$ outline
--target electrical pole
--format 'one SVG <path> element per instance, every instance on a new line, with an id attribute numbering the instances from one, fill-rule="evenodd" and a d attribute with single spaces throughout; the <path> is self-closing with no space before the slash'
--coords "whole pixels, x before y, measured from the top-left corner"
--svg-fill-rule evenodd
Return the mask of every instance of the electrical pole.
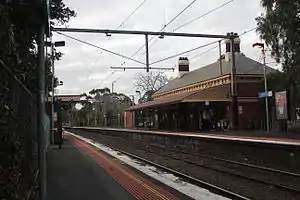
<path id="1" fill-rule="evenodd" d="M 50 47 L 51 49 L 51 59 L 50 57 L 51 65 L 51 70 L 52 74 L 51 85 L 52 86 L 51 90 L 52 94 L 51 101 L 51 133 L 50 131 L 51 137 L 51 143 L 54 144 L 55 125 L 55 121 L 57 121 L 57 115 L 55 115 L 56 111 L 55 113 L 55 65 L 54 67 L 55 61 L 55 48 L 53 47 L 65 46 L 65 42 L 63 41 L 52 42 L 52 35 L 50 38 L 50 42 L 45 42 L 45 46 Z M 57 83 L 57 86 L 62 84 Z"/>
<path id="2" fill-rule="evenodd" d="M 264 85 L 265 93 L 269 92 L 268 91 L 267 83 L 266 70 L 266 59 L 265 50 L 263 47 L 262 51 L 263 55 L 264 71 Z M 268 94 L 265 98 L 265 103 L 266 119 L 266 126 L 268 134 L 270 132 L 269 121 L 269 111 L 268 107 L 269 109 L 268 104 Z"/>
<path id="3" fill-rule="evenodd" d="M 145 34 L 145 41 L 146 55 L 146 72 L 149 72 L 149 51 L 148 38 L 148 34 Z"/>
<path id="4" fill-rule="evenodd" d="M 223 75 L 222 66 L 222 56 L 221 43 L 221 39 L 219 42 L 219 61 L 220 75 Z"/>
<path id="5" fill-rule="evenodd" d="M 262 49 L 263 60 L 264 70 L 263 68 L 264 80 L 264 84 L 265 100 L 265 111 L 266 117 L 265 115 L 266 119 L 266 127 L 268 134 L 270 131 L 269 114 L 268 98 L 269 94 L 268 93 L 267 81 L 266 72 L 266 61 L 265 48 L 263 43 L 255 43 L 251 46 L 255 47 L 257 46 Z"/>
<path id="6" fill-rule="evenodd" d="M 230 33 L 231 47 L 231 96 L 232 100 L 231 104 L 232 118 L 232 129 L 235 130 L 237 129 L 239 125 L 238 112 L 238 103 L 236 83 L 236 72 L 235 53 L 235 41 L 234 41 L 237 36 L 232 33 Z"/>

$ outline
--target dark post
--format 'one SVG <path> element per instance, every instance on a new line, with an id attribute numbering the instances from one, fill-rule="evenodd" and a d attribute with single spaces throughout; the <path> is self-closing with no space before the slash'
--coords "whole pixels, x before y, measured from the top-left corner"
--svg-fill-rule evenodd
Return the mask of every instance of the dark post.
<path id="1" fill-rule="evenodd" d="M 222 58 L 221 45 L 221 39 L 219 42 L 219 61 L 220 75 L 223 75 L 222 68 Z"/>
<path id="2" fill-rule="evenodd" d="M 146 71 L 149 72 L 149 54 L 148 39 L 148 34 L 145 34 L 145 42 L 146 46 L 145 44 L 146 50 Z"/>
<path id="3" fill-rule="evenodd" d="M 231 47 L 231 55 L 232 53 L 231 60 L 232 58 L 231 63 L 231 94 L 232 100 L 231 104 L 232 118 L 232 129 L 234 130 L 238 129 L 239 125 L 238 112 L 238 102 L 237 91 L 236 76 L 236 72 L 235 53 L 235 42 L 234 44 L 235 35 L 232 33 L 230 33 Z"/>
<path id="4" fill-rule="evenodd" d="M 39 199 L 42 200 L 46 200 L 47 195 L 46 188 L 46 142 L 44 125 L 45 125 L 44 117 L 45 113 L 45 59 L 44 55 L 45 51 L 44 52 L 45 44 L 44 38 L 45 34 L 45 23 L 42 19 L 41 22 L 38 32 L 37 42 L 38 46 L 38 101 L 37 99 L 38 105 L 38 155 L 39 177 Z M 43 7 L 44 5 L 44 1 L 42 0 L 40 2 L 40 6 Z M 44 20 L 44 15 L 43 18 Z"/>

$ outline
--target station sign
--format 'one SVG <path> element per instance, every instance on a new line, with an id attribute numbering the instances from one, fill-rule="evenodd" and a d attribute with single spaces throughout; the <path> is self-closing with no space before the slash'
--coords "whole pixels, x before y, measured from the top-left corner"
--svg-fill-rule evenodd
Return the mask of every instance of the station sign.
<path id="1" fill-rule="evenodd" d="M 268 91 L 264 92 L 258 93 L 258 97 L 261 98 L 272 97 L 273 96 L 273 92 L 271 91 Z"/>

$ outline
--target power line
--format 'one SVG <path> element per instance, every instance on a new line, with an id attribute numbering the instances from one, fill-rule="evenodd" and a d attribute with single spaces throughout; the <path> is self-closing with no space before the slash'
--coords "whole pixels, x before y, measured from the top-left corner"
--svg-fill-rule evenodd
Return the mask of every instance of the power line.
<path id="1" fill-rule="evenodd" d="M 173 32 L 174 32 L 194 22 L 200 19 L 201 18 L 202 18 L 215 11 L 229 4 L 235 0 L 231 0 L 227 2 L 222 4 L 219 6 L 199 16 L 181 25 L 173 30 Z"/>
<path id="2" fill-rule="evenodd" d="M 129 18 L 133 16 L 142 6 L 147 0 L 143 0 L 129 15 L 123 20 L 117 28 L 118 29 L 122 27 L 125 23 L 125 22 L 129 20 Z"/>
<path id="3" fill-rule="evenodd" d="M 227 2 L 222 4 L 219 6 L 207 12 L 202 15 L 195 18 L 174 29 L 173 32 L 174 32 L 194 22 L 200 19 L 201 18 L 202 18 L 215 11 L 225 6 L 234 1 L 235 0 L 231 0 Z M 151 46 L 152 46 L 158 41 L 158 37 L 152 44 Z M 143 55 L 146 53 L 144 51 L 143 54 L 140 55 Z M 139 58 L 138 56 L 137 60 Z"/>
<path id="4" fill-rule="evenodd" d="M 193 51 L 197 50 L 201 48 L 203 48 L 207 46 L 210 46 L 211 45 L 219 42 L 219 39 L 218 41 L 214 41 L 200 46 L 186 51 L 182 52 L 176 54 L 162 59 L 151 63 L 150 65 L 152 65 L 163 61 L 168 60 L 170 59 L 186 53 L 189 53 Z"/>
<path id="5" fill-rule="evenodd" d="M 122 25 L 123 27 L 125 23 L 138 11 L 147 0 L 143 0 L 128 16 L 118 25 L 116 29 L 118 29 L 122 27 Z M 93 66 L 95 65 L 103 54 L 104 51 L 102 50 L 99 55 L 97 59 L 94 62 Z M 89 72 L 88 77 L 90 76 L 92 69 Z M 110 38 L 112 37 L 108 37 L 108 40 L 112 39 Z"/>
<path id="6" fill-rule="evenodd" d="M 92 62 L 92 67 L 89 71 L 87 77 L 87 79 L 89 79 L 93 69 L 96 64 L 100 59 L 101 56 L 103 52 L 103 50 L 102 50 L 99 55 L 98 57 L 97 55 L 97 57 L 93 63 Z"/>
<path id="7" fill-rule="evenodd" d="M 176 15 L 166 24 L 159 30 L 161 31 L 163 30 L 174 21 L 182 14 L 191 6 L 196 2 L 196 0 L 192 0 L 194 1 L 190 2 L 190 4 L 189 4 L 182 10 Z M 150 47 L 154 45 L 158 40 L 158 38 L 156 38 L 156 40 L 152 43 Z M 144 51 L 137 59 L 141 56 L 142 56 L 146 53 Z M 154 35 L 149 41 L 149 42 L 156 37 Z M 140 48 L 139 50 L 141 50 Z"/>
<path id="8" fill-rule="evenodd" d="M 104 81 L 110 77 L 115 73 L 116 73 L 116 70 L 115 70 L 111 72 L 108 76 L 101 80 L 99 84 L 94 87 L 95 88 L 96 88 L 103 84 Z"/>
<path id="9" fill-rule="evenodd" d="M 191 2 L 182 10 L 175 16 L 165 25 L 164 26 L 162 29 L 166 28 L 166 27 L 172 23 L 174 21 L 182 14 L 191 6 L 197 1 L 195 0 L 194 0 Z"/>
<path id="10" fill-rule="evenodd" d="M 215 46 L 197 55 L 189 59 L 190 60 L 192 60 L 200 56 L 213 50 L 217 48 L 219 45 Z"/>
<path id="11" fill-rule="evenodd" d="M 213 47 L 195 56 L 190 59 L 191 60 L 192 60 L 209 52 L 219 47 L 219 45 L 217 45 Z M 245 31 L 239 35 L 240 37 L 246 35 L 244 34 L 249 34 L 247 33 L 254 31 L 256 28 L 257 27 L 249 29 L 246 31 Z M 224 41 L 224 39 L 223 39 L 219 41 Z"/>
<path id="12" fill-rule="evenodd" d="M 194 0 L 192 1 L 186 6 L 177 14 L 168 21 L 159 31 L 162 31 L 173 22 L 179 17 L 190 7 L 198 0 Z M 138 54 L 138 52 L 139 52 L 144 48 L 146 44 L 144 44 L 138 49 L 137 50 L 137 51 L 132 54 L 131 58 Z M 122 66 L 126 64 L 129 60 L 129 59 L 125 60 L 121 65 Z M 155 37 L 156 36 L 152 36 L 149 40 L 148 43 L 150 43 Z M 140 55 L 137 59 L 139 59 L 139 57 L 145 54 L 145 51 L 144 53 Z M 120 79 L 121 78 L 121 74 L 120 76 L 116 79 Z M 156 42 L 155 40 L 154 44 Z M 151 47 L 153 45 L 152 43 Z M 158 39 L 157 37 L 156 40 Z"/>
<path id="13" fill-rule="evenodd" d="M 194 0 L 192 1 L 186 6 L 176 15 L 173 17 L 172 18 L 169 22 L 162 27 L 159 31 L 162 31 L 169 25 L 173 22 L 185 12 L 188 8 L 194 4 L 197 0 Z M 131 58 L 133 57 L 145 47 L 145 44 L 143 44 L 131 57 Z M 156 36 L 152 36 L 149 40 L 148 42 L 150 43 L 155 37 Z M 128 60 L 124 61 L 121 65 L 122 66 L 127 63 Z"/>
<path id="14" fill-rule="evenodd" d="M 62 32 L 56 32 L 59 34 L 69 38 L 77 41 L 90 46 L 97 48 L 110 53 L 117 56 L 131 60 L 140 64 L 145 65 L 145 63 L 139 61 L 124 55 L 111 51 L 107 49 L 103 48 L 91 43 L 85 41 L 74 37 L 70 36 L 66 34 L 60 33 Z"/>

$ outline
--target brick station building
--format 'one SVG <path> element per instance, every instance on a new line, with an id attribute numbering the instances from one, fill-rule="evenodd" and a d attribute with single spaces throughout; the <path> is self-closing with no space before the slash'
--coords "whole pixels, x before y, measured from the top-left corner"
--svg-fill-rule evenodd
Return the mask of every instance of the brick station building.
<path id="1" fill-rule="evenodd" d="M 167 84 L 153 95 L 154 100 L 149 102 L 138 104 L 127 109 L 125 115 L 125 128 L 145 127 L 145 121 L 153 129 L 193 131 L 219 129 L 230 129 L 232 124 L 231 91 L 231 76 L 232 56 L 230 45 L 230 41 L 226 41 L 226 52 L 221 57 L 221 62 L 218 60 L 211 64 L 204 66 L 193 71 L 189 71 L 189 62 L 187 58 L 179 58 L 178 65 L 178 77 Z M 260 63 L 244 55 L 240 50 L 240 40 L 238 37 L 235 41 L 236 83 L 236 93 L 238 97 L 238 120 L 240 129 L 262 129 L 265 125 L 265 117 L 264 100 L 258 98 L 258 93 L 263 91 L 263 74 L 264 66 Z M 273 68 L 267 67 L 267 73 L 275 71 Z"/>

